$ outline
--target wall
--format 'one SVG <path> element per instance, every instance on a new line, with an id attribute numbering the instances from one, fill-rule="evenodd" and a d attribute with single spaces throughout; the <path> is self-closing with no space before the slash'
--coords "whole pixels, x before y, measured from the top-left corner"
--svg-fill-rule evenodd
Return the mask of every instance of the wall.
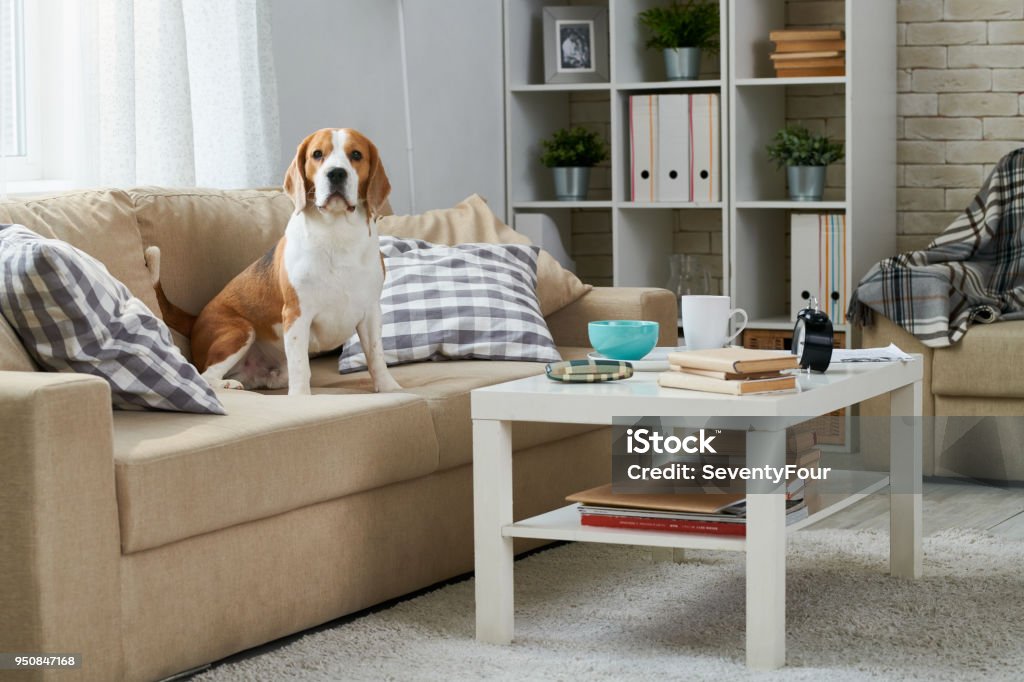
<path id="1" fill-rule="evenodd" d="M 1024 0 L 898 0 L 898 195 L 897 240 L 900 251 L 921 248 L 938 234 L 966 207 L 999 157 L 1024 144 Z M 582 278 L 596 284 L 611 283 L 611 221 L 588 212 L 577 216 L 573 226 L 573 250 Z M 844 138 L 842 91 L 826 85 L 789 90 L 787 118 L 838 139 Z M 674 244 L 675 252 L 696 254 L 713 269 L 720 258 L 721 235 L 716 225 L 695 214 L 678 211 Z M 843 25 L 844 0 L 788 0 L 787 22 L 793 26 Z M 844 183 L 844 169 L 840 163 L 829 170 L 826 198 L 838 196 Z M 603 122 L 595 118 L 596 108 L 572 109 L 584 114 L 576 121 L 597 129 Z"/>
<path id="2" fill-rule="evenodd" d="M 379 146 L 393 187 L 392 206 L 398 214 L 450 206 L 474 192 L 485 196 L 499 216 L 504 213 L 504 178 L 502 81 L 501 0 L 404 0 L 414 157 L 415 198 L 411 194 L 399 38 L 398 0 L 271 0 L 274 53 L 280 103 L 282 176 L 300 141 L 318 127 L 354 127 L 366 133 Z"/>

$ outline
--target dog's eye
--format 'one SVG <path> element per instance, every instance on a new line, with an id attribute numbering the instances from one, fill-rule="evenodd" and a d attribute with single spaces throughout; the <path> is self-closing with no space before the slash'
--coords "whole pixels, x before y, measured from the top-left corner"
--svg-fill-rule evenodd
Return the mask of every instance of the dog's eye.
<path id="1" fill-rule="evenodd" d="M 352 161 L 358 161 L 362 159 L 363 158 L 361 152 L 357 150 L 356 150 L 352 152 L 351 151 L 350 158 Z"/>
<path id="2" fill-rule="evenodd" d="M 312 154 L 313 158 L 318 160 L 322 158 L 323 154 L 324 153 L 320 150 L 315 150 Z"/>

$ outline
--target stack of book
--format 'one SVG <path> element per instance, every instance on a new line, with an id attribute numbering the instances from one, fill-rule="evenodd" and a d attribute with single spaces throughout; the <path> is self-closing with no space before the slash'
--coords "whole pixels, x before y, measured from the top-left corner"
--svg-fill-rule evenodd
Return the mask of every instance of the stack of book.
<path id="1" fill-rule="evenodd" d="M 844 31 L 837 29 L 802 29 L 773 31 L 769 34 L 776 47 L 775 51 L 771 56 L 778 78 L 840 76 L 845 75 L 845 46 Z"/>
<path id="2" fill-rule="evenodd" d="M 686 351 L 669 354 L 671 370 L 659 375 L 659 384 L 664 387 L 736 395 L 747 395 L 760 393 L 796 390 L 796 375 L 783 373 L 799 367 L 798 357 L 786 351 L 768 351 L 737 348 L 724 348 L 702 351 Z"/>
<path id="3" fill-rule="evenodd" d="M 741 537 L 746 535 L 746 508 L 744 495 L 712 494 L 614 494 L 612 488 L 609 484 L 567 496 L 567 500 L 578 504 L 580 523 L 584 526 Z M 807 517 L 808 511 L 802 493 L 791 494 L 787 495 L 787 525 Z"/>

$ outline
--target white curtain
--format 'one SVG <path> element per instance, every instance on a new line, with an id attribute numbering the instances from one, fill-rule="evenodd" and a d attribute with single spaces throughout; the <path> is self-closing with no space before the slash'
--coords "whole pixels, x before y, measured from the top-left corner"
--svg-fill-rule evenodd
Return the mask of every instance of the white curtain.
<path id="1" fill-rule="evenodd" d="M 74 26 L 76 51 L 85 56 L 72 67 L 80 72 L 79 85 L 69 97 L 80 109 L 65 129 L 65 141 L 77 147 L 76 184 L 126 187 L 147 184 L 168 186 L 251 187 L 279 185 L 279 128 L 276 84 L 272 56 L 269 0 L 65 0 L 65 27 Z"/>

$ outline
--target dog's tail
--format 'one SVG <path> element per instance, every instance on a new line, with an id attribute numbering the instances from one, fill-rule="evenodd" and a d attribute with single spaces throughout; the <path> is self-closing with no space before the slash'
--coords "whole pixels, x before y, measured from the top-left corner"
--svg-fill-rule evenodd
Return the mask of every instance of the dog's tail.
<path id="1" fill-rule="evenodd" d="M 164 293 L 160 280 L 160 269 L 161 255 L 159 247 L 151 246 L 145 249 L 145 261 L 150 274 L 151 282 L 156 294 L 162 316 L 166 324 L 172 329 L 189 338 L 197 317 L 183 310 L 169 301 Z"/>

